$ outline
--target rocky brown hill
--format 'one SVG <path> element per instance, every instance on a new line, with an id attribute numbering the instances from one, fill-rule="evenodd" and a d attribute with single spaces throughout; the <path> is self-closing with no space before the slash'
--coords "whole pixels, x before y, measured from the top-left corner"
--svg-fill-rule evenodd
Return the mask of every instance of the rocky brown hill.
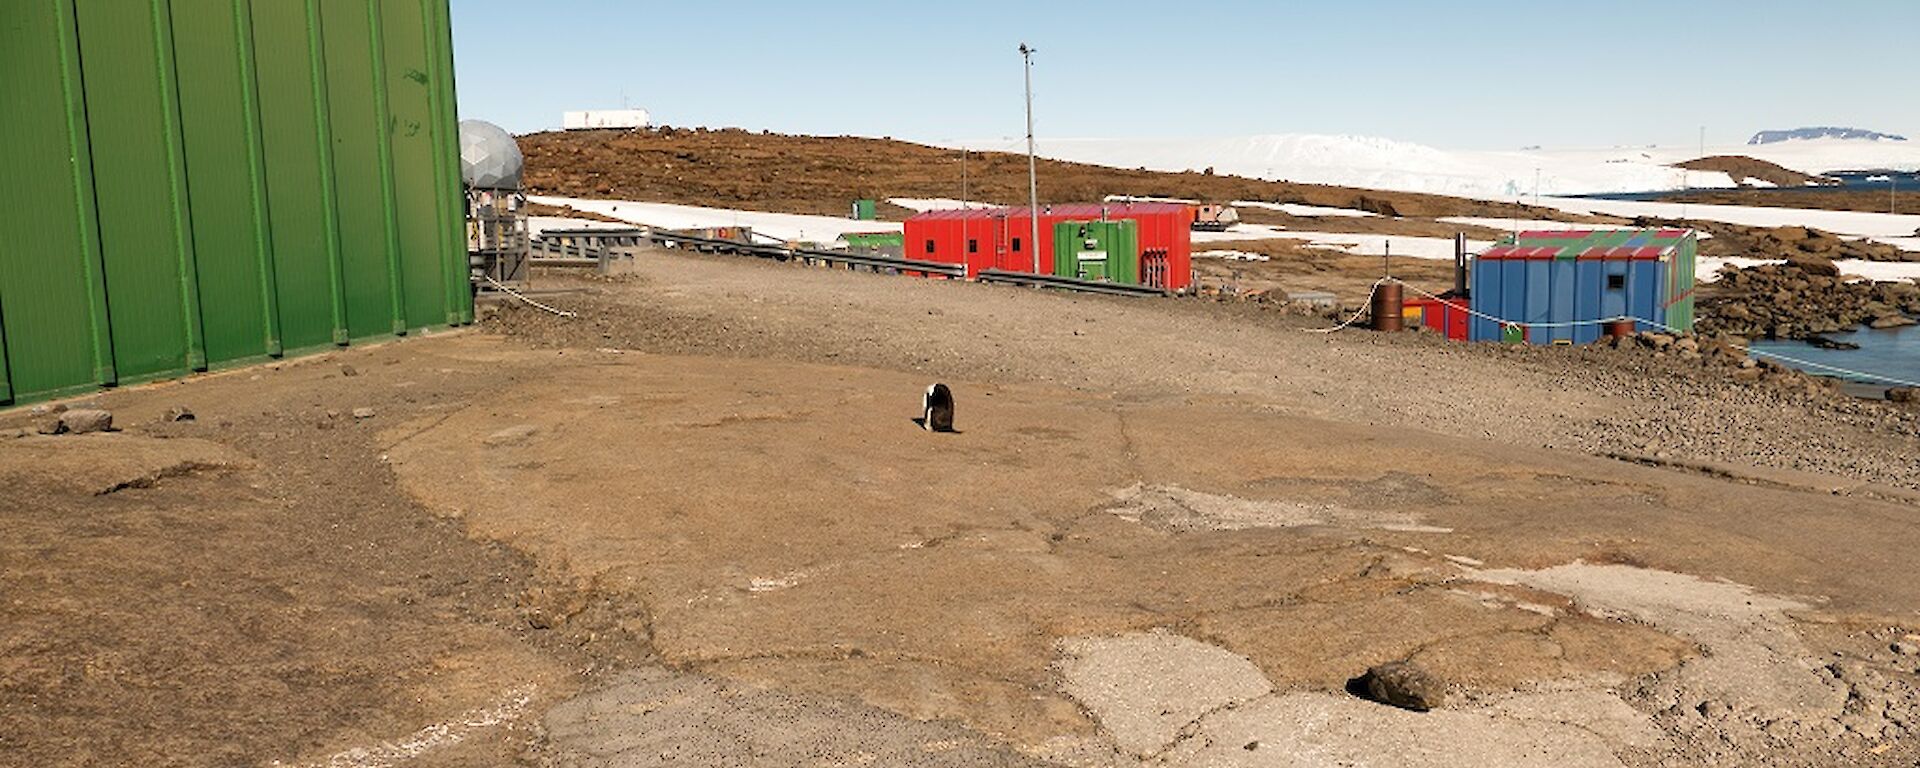
<path id="1" fill-rule="evenodd" d="M 960 151 L 882 138 L 801 136 L 728 129 L 660 128 L 651 130 L 547 132 L 517 137 L 526 159 L 525 182 L 530 192 L 565 196 L 614 198 L 829 215 L 845 215 L 854 199 L 900 197 L 960 198 L 964 194 Z M 1121 169 L 1041 159 L 1038 168 L 1039 198 L 1044 202 L 1098 201 L 1108 195 L 1160 196 L 1211 201 L 1245 199 L 1349 208 L 1402 217 L 1477 216 L 1568 219 L 1558 211 L 1434 195 L 1267 181 L 1197 172 L 1171 173 Z M 1027 199 L 1027 159 L 1022 154 L 967 152 L 965 197 L 1014 205 Z M 910 212 L 882 204 L 882 218 L 901 218 Z"/>
<path id="2" fill-rule="evenodd" d="M 1706 157 L 1675 164 L 1676 167 L 1692 170 L 1726 173 L 1744 188 L 1746 179 L 1757 179 L 1779 187 L 1800 187 L 1810 183 L 1822 185 L 1838 184 L 1835 180 L 1806 174 L 1786 168 L 1770 162 L 1747 156 L 1732 155 Z"/>

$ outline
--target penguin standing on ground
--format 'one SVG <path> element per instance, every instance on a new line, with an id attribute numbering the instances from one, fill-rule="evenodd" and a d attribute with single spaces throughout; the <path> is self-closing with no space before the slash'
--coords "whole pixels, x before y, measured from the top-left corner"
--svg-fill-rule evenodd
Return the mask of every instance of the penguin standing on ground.
<path id="1" fill-rule="evenodd" d="M 921 424 L 925 430 L 937 432 L 952 432 L 954 421 L 954 400 L 950 390 L 944 383 L 933 383 L 926 391 L 923 397 L 923 416 Z"/>

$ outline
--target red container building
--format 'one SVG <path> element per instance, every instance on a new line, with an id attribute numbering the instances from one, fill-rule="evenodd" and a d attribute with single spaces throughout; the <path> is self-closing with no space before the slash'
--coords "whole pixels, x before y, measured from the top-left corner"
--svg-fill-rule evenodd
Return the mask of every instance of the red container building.
<path id="1" fill-rule="evenodd" d="M 1417 297 L 1405 299 L 1403 303 L 1403 318 L 1409 327 L 1424 328 L 1443 334 L 1446 338 L 1457 341 L 1468 341 L 1470 326 L 1469 301 L 1464 298 L 1452 298 L 1438 299 Z"/>
<path id="2" fill-rule="evenodd" d="M 1032 273 L 1036 257 L 1028 241 L 1032 239 L 1032 221 L 1027 208 L 983 208 L 927 211 L 908 218 L 904 224 L 905 258 L 966 265 L 968 278 L 975 278 L 983 268 Z M 1191 286 L 1191 236 L 1192 208 L 1184 204 L 1139 202 L 1130 203 L 1053 205 L 1041 209 L 1038 261 L 1043 273 L 1051 271 L 1054 262 L 1052 241 L 1055 225 L 1064 221 L 1131 220 L 1137 223 L 1140 250 L 1141 283 L 1179 292 Z"/>

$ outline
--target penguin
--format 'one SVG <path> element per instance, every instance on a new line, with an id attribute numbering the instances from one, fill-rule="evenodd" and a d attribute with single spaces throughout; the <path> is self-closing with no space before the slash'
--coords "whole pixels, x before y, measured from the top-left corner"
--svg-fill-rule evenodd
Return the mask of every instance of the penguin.
<path id="1" fill-rule="evenodd" d="M 923 429 L 936 432 L 952 432 L 954 421 L 954 400 L 950 390 L 944 383 L 935 383 L 928 387 L 923 397 L 923 416 L 921 423 Z"/>

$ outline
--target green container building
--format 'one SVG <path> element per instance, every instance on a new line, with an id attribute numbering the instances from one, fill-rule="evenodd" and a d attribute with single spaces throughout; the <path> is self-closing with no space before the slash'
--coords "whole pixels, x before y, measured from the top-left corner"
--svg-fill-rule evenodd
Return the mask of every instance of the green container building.
<path id="1" fill-rule="evenodd" d="M 0 165 L 11 185 L 11 209 L 0 213 L 0 406 L 238 364 L 473 320 L 465 255 L 448 0 L 18 0 L 0 19 Z"/>
<path id="2" fill-rule="evenodd" d="M 854 201 L 852 218 L 856 220 L 872 221 L 877 219 L 877 201 L 873 199 L 859 199 Z"/>
<path id="3" fill-rule="evenodd" d="M 1136 285 L 1140 283 L 1139 272 L 1140 253 L 1137 221 L 1132 220 L 1071 221 L 1056 223 L 1054 233 L 1054 274 L 1058 276 Z"/>

